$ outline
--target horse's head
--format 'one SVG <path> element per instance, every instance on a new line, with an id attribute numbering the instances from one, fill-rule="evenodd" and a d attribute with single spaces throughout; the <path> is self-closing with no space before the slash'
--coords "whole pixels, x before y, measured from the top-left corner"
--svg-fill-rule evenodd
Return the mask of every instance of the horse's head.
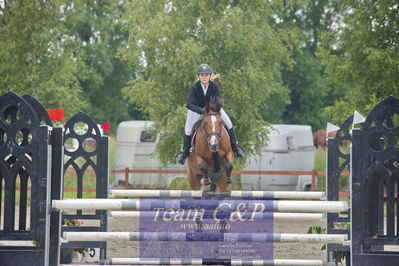
<path id="1" fill-rule="evenodd" d="M 219 149 L 219 143 L 223 128 L 223 125 L 220 113 L 222 107 L 223 101 L 218 97 L 212 97 L 210 102 L 205 106 L 205 113 L 202 124 L 204 136 L 206 138 L 209 148 L 211 152 L 217 152 Z"/>

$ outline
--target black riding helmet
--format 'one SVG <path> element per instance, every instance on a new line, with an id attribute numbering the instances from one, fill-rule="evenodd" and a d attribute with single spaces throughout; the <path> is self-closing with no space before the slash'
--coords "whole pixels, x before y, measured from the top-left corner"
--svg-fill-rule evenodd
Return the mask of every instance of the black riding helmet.
<path id="1" fill-rule="evenodd" d="M 213 72 L 211 67 L 207 64 L 201 64 L 198 69 L 197 74 L 211 74 Z"/>

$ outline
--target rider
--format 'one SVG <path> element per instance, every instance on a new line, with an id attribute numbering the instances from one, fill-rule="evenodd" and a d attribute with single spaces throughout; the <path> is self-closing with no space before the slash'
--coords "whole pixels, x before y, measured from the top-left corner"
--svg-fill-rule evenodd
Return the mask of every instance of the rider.
<path id="1" fill-rule="evenodd" d="M 177 163 L 183 165 L 188 156 L 191 143 L 191 134 L 192 128 L 195 123 L 205 112 L 204 108 L 210 101 L 211 97 L 220 97 L 220 91 L 218 85 L 210 80 L 212 72 L 212 68 L 207 64 L 201 64 L 199 67 L 197 72 L 199 80 L 194 83 L 191 88 L 186 106 L 188 108 L 185 126 L 185 131 L 184 142 L 182 150 L 177 154 L 175 159 Z M 220 109 L 221 117 L 227 128 L 231 143 L 232 149 L 236 157 L 240 157 L 244 156 L 244 152 L 238 145 L 234 129 L 231 121 L 223 109 Z"/>

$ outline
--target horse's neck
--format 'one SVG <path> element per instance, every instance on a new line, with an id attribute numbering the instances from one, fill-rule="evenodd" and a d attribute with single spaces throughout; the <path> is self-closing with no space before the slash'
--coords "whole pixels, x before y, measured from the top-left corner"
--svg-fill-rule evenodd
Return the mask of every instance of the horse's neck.
<path id="1" fill-rule="evenodd" d="M 223 125 L 223 127 L 220 140 L 220 149 L 227 153 L 231 150 L 230 138 L 228 134 L 227 130 Z"/>
<path id="2" fill-rule="evenodd" d="M 195 148 L 196 150 L 201 147 L 201 145 L 207 148 L 208 147 L 206 138 L 204 136 L 204 131 L 201 125 L 202 125 L 202 120 L 198 125 L 196 130 L 194 142 Z"/>
<path id="3" fill-rule="evenodd" d="M 194 149 L 197 154 L 201 154 L 205 155 L 205 154 L 209 153 L 209 156 L 212 153 L 209 149 L 207 141 L 205 137 L 205 133 L 201 125 L 201 123 L 199 123 L 195 137 L 194 144 L 193 142 Z M 225 154 L 229 153 L 231 150 L 231 148 L 229 136 L 226 128 L 223 128 L 221 134 L 220 142 L 219 145 L 219 149 Z"/>

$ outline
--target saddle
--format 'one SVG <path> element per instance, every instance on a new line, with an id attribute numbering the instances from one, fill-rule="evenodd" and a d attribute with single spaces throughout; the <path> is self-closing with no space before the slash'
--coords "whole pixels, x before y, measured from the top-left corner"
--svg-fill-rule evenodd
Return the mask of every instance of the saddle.
<path id="1" fill-rule="evenodd" d="M 202 122 L 203 117 L 201 117 L 193 126 L 191 133 L 191 142 L 189 152 L 195 153 L 193 152 L 195 152 L 194 147 L 195 140 L 199 127 L 201 120 Z"/>

